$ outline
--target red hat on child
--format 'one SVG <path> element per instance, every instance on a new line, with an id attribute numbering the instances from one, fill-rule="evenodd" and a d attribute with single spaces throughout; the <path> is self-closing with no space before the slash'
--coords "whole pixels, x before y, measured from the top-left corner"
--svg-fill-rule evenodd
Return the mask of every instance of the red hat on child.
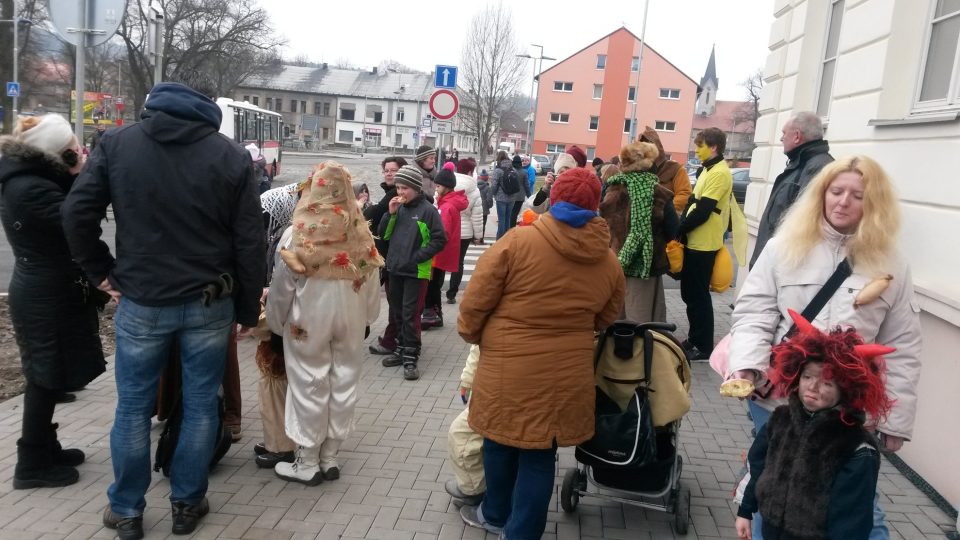
<path id="1" fill-rule="evenodd" d="M 582 208 L 594 211 L 598 208 L 601 190 L 600 182 L 592 170 L 584 168 L 574 168 L 566 171 L 558 177 L 550 191 L 550 200 L 552 205 L 561 202 L 568 202 Z"/>

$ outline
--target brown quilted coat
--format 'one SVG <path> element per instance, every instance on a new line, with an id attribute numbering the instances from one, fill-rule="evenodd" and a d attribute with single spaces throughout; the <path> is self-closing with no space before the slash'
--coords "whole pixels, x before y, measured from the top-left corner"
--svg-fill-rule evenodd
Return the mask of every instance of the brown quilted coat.
<path id="1" fill-rule="evenodd" d="M 594 330 L 612 324 L 622 308 L 625 287 L 623 274 L 614 253 L 609 249 L 609 229 L 603 219 L 595 218 L 581 228 L 573 228 L 546 214 L 531 226 L 513 229 L 481 256 L 462 300 L 457 330 L 467 342 L 480 344 L 480 358 L 470 403 L 469 424 L 476 432 L 499 443 L 525 449 L 547 449 L 553 445 L 572 446 L 587 440 L 594 434 L 594 392 L 593 359 Z"/>

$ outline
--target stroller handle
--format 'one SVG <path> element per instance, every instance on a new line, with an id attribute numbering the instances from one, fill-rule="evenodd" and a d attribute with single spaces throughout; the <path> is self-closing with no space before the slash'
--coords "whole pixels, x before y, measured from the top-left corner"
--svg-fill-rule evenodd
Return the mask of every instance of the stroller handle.
<path id="1" fill-rule="evenodd" d="M 662 331 L 673 332 L 677 330 L 676 324 L 663 322 L 657 322 L 637 323 L 633 321 L 625 320 L 619 320 L 611 324 L 610 328 L 621 327 L 627 326 L 633 329 L 637 334 L 641 334 L 647 330 Z"/>

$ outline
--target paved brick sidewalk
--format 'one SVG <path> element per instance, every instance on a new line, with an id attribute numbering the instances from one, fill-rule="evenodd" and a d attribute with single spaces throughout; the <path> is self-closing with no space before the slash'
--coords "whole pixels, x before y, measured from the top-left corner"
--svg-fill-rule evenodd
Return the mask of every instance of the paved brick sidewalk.
<path id="1" fill-rule="evenodd" d="M 355 433 L 343 447 L 342 479 L 312 487 L 288 483 L 253 465 L 253 445 L 261 439 L 256 393 L 257 372 L 251 343 L 240 346 L 241 372 L 244 400 L 244 435 L 212 474 L 209 495 L 211 510 L 194 536 L 198 538 L 263 539 L 494 539 L 478 530 L 465 527 L 442 486 L 450 475 L 446 449 L 446 428 L 463 407 L 455 393 L 467 348 L 455 332 L 456 306 L 444 305 L 447 327 L 425 331 L 421 381 L 403 382 L 399 368 L 381 368 L 379 357 L 366 357 Z M 100 520 L 112 474 L 109 451 L 109 434 L 116 402 L 112 369 L 82 392 L 75 403 L 59 406 L 56 415 L 63 445 L 82 448 L 88 456 L 78 484 L 60 489 L 17 491 L 11 489 L 22 403 L 19 397 L 0 404 L 0 538 L 22 540 L 34 538 L 110 538 L 113 532 L 103 528 Z M 741 456 L 750 444 L 750 424 L 739 401 L 721 399 L 716 390 L 719 380 L 703 362 L 694 366 L 693 409 L 685 418 L 681 439 L 684 459 L 683 482 L 693 492 L 692 521 L 688 538 L 735 538 L 730 494 L 741 465 Z M 544 539 L 584 538 L 673 538 L 671 516 L 585 497 L 574 514 L 563 514 L 555 495 Z M 882 500 L 895 538 L 940 538 L 954 523 L 886 462 L 881 473 Z M 169 483 L 156 473 L 147 497 L 145 524 L 148 539 L 170 536 Z M 718 337 L 727 330 L 733 291 L 715 297 Z M 685 335 L 683 309 L 678 290 L 667 290 L 669 317 L 680 325 L 678 336 Z M 560 451 L 558 478 L 574 463 L 571 448 Z M 381 319 L 373 330 L 374 335 L 385 325 L 385 301 Z M 154 441 L 161 430 L 155 425 Z"/>

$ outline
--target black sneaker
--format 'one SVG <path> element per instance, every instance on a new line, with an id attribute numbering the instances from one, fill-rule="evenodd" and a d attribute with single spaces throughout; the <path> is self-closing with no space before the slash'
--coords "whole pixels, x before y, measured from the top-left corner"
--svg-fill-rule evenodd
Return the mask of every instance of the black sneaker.
<path id="1" fill-rule="evenodd" d="M 295 455 L 293 451 L 288 452 L 266 452 L 255 457 L 255 463 L 259 469 L 260 468 L 272 469 L 280 462 L 292 463 L 295 459 Z"/>
<path id="2" fill-rule="evenodd" d="M 328 481 L 337 480 L 340 478 L 340 471 L 339 467 L 335 466 L 322 472 L 324 480 Z"/>
<path id="3" fill-rule="evenodd" d="M 184 535 L 192 533 L 196 528 L 200 519 L 209 512 L 209 504 L 205 496 L 197 505 L 191 505 L 181 502 L 176 502 L 172 503 L 172 518 L 173 522 L 172 529 L 172 533 L 176 535 Z"/>
<path id="4" fill-rule="evenodd" d="M 109 504 L 105 509 L 103 514 L 102 521 L 103 525 L 108 528 L 117 531 L 117 536 L 122 540 L 135 540 L 142 539 L 144 535 L 142 524 L 142 515 L 133 517 L 123 518 L 115 515 L 112 510 Z"/>
<path id="5" fill-rule="evenodd" d="M 707 361 L 710 359 L 711 353 L 702 351 L 695 347 L 686 351 L 688 361 Z"/>
<path id="6" fill-rule="evenodd" d="M 377 355 L 390 355 L 394 354 L 394 349 L 390 349 L 383 346 L 379 343 L 369 346 L 369 353 Z"/>
<path id="7" fill-rule="evenodd" d="M 387 356 L 382 359 L 381 363 L 383 367 L 394 367 L 399 366 L 403 364 L 403 360 L 397 354 L 392 354 L 391 356 Z"/>
<path id="8" fill-rule="evenodd" d="M 455 297 L 448 297 L 447 299 L 447 303 L 450 304 L 456 304 L 457 302 Z"/>
<path id="9" fill-rule="evenodd" d="M 268 451 L 265 446 L 265 442 L 258 442 L 254 447 L 254 451 L 255 455 L 259 456 L 260 455 L 266 454 Z"/>

